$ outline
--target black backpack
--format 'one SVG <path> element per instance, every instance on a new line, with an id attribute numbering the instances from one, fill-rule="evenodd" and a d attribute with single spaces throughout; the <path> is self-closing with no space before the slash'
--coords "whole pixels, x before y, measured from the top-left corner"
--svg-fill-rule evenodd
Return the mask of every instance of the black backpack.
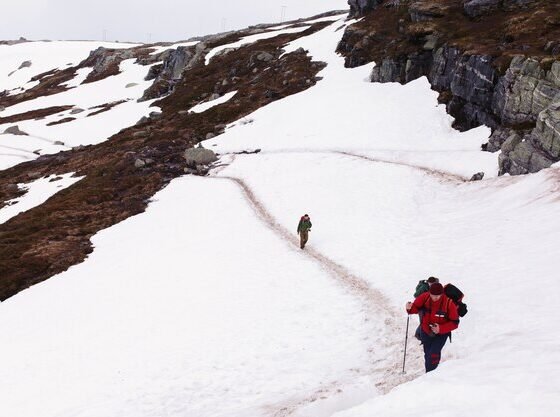
<path id="1" fill-rule="evenodd" d="M 463 317 L 468 313 L 467 305 L 462 301 L 464 294 L 462 291 L 452 284 L 447 284 L 444 288 L 444 292 L 446 296 L 452 300 L 457 306 L 458 310 L 458 316 Z"/>

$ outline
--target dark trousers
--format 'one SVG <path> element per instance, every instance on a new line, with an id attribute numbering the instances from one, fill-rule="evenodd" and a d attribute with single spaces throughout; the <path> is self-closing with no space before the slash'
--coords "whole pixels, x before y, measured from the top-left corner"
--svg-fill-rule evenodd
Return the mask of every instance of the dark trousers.
<path id="1" fill-rule="evenodd" d="M 308 232 L 307 230 L 303 231 L 304 230 L 300 231 L 300 248 L 303 249 L 308 240 Z"/>
<path id="2" fill-rule="evenodd" d="M 426 372 L 429 372 L 437 368 L 439 364 L 441 356 L 441 351 L 445 344 L 450 334 L 439 335 L 435 335 L 432 337 L 427 334 L 420 328 L 420 340 L 422 343 L 424 351 L 425 365 Z"/>

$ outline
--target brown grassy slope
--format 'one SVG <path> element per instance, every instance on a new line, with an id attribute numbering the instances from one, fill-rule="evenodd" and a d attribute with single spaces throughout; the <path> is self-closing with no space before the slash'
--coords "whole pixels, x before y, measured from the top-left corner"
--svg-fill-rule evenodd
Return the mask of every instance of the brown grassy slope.
<path id="1" fill-rule="evenodd" d="M 464 14 L 461 0 L 427 0 L 419 2 L 424 8 L 438 11 L 440 16 L 427 21 L 413 22 L 410 17 L 409 5 L 398 7 L 381 7 L 372 11 L 362 20 L 354 25 L 344 38 L 348 46 L 339 50 L 347 56 L 354 55 L 354 62 L 346 61 L 349 66 L 361 65 L 373 61 L 379 62 L 384 58 L 394 58 L 422 50 L 426 35 L 435 35 L 444 43 L 458 48 L 468 54 L 481 54 L 496 57 L 495 63 L 498 68 L 503 70 L 515 54 L 522 54 L 546 60 L 552 58 L 551 52 L 544 49 L 548 42 L 560 41 L 560 2 L 556 0 L 537 0 L 527 8 L 508 11 L 502 10 L 473 20 Z"/>
<path id="2" fill-rule="evenodd" d="M 0 173 L 0 198 L 11 199 L 18 190 L 13 188 L 15 183 L 28 182 L 30 172 L 35 176 L 74 172 L 86 178 L 55 195 L 40 206 L 14 217 L 0 227 L 0 301 L 5 299 L 34 284 L 45 280 L 84 260 L 92 250 L 90 239 L 93 234 L 144 210 L 150 198 L 171 180 L 183 174 L 183 151 L 199 141 L 221 124 L 232 122 L 275 100 L 306 89 L 314 84 L 316 74 L 324 65 L 312 62 L 305 52 L 292 53 L 278 59 L 283 44 L 323 28 L 325 24 L 316 24 L 305 32 L 264 40 L 225 55 L 214 58 L 207 67 L 200 66 L 186 73 L 172 95 L 160 101 L 163 113 L 160 118 L 126 129 L 101 144 L 54 155 L 42 156 L 38 160 L 19 165 Z M 235 98 L 202 114 L 177 113 L 197 104 L 201 97 L 216 92 L 223 93 L 234 90 L 239 91 Z M 254 58 L 261 50 L 274 55 L 275 59 L 268 63 Z M 134 163 L 138 158 L 154 161 L 141 168 L 136 168 Z M 225 86 L 223 80 L 229 80 Z"/>

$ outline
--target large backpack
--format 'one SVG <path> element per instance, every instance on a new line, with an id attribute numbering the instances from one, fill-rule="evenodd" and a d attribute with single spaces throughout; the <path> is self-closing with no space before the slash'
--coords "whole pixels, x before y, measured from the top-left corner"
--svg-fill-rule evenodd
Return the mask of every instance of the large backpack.
<path id="1" fill-rule="evenodd" d="M 468 313 L 467 305 L 462 301 L 464 294 L 462 291 L 452 284 L 447 284 L 444 288 L 444 292 L 446 296 L 452 300 L 457 306 L 458 310 L 458 316 L 463 317 Z"/>
<path id="2" fill-rule="evenodd" d="M 416 298 L 421 294 L 425 292 L 429 291 L 429 285 L 427 281 L 428 280 L 420 280 L 417 286 L 416 287 L 414 294 L 414 298 Z"/>

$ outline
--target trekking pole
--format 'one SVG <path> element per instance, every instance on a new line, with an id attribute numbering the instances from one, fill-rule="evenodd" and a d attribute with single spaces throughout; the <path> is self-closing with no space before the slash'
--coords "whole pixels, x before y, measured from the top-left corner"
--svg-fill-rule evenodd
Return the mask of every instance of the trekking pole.
<path id="1" fill-rule="evenodd" d="M 410 315 L 408 315 L 407 320 L 406 330 L 405 343 L 404 349 L 403 366 L 403 375 L 405 372 L 405 367 L 406 353 L 408 336 L 409 324 Z"/>

